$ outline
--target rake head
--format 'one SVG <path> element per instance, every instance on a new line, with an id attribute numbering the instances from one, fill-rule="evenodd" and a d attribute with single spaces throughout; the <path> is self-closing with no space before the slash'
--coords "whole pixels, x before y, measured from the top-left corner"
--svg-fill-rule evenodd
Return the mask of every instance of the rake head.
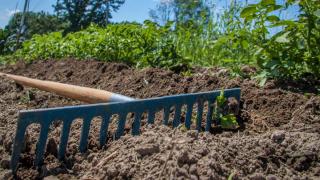
<path id="1" fill-rule="evenodd" d="M 65 107 L 23 111 L 20 112 L 18 122 L 11 160 L 11 167 L 13 172 L 16 173 L 21 152 L 24 142 L 24 136 L 29 125 L 34 124 L 38 124 L 41 126 L 40 135 L 36 148 L 36 152 L 35 165 L 38 166 L 42 164 L 49 131 L 50 125 L 56 121 L 62 121 L 63 125 L 58 152 L 58 159 L 64 159 L 71 126 L 72 122 L 78 118 L 82 118 L 83 122 L 79 148 L 80 152 L 86 152 L 87 144 L 89 134 L 91 121 L 96 117 L 101 117 L 102 121 L 100 129 L 99 141 L 101 146 L 105 145 L 107 139 L 107 135 L 110 119 L 114 115 L 119 115 L 119 119 L 116 134 L 116 138 L 121 137 L 124 133 L 126 120 L 128 113 L 134 113 L 134 120 L 132 126 L 132 135 L 139 135 L 142 115 L 144 113 L 148 113 L 148 123 L 154 123 L 155 115 L 158 112 L 163 110 L 164 114 L 163 124 L 168 125 L 170 110 L 173 106 L 175 110 L 173 121 L 173 127 L 176 127 L 180 125 L 181 110 L 183 106 L 187 107 L 185 119 L 185 127 L 190 130 L 193 109 L 193 105 L 197 103 L 197 117 L 196 126 L 197 130 L 201 130 L 201 125 L 204 103 L 208 102 L 208 112 L 206 118 L 206 123 L 205 130 L 209 131 L 212 122 L 213 106 L 221 91 L 213 91 L 209 92 L 186 94 L 139 100 L 127 102 L 109 103 Z M 238 88 L 224 90 L 224 95 L 226 98 L 233 97 L 240 101 L 240 89 Z"/>

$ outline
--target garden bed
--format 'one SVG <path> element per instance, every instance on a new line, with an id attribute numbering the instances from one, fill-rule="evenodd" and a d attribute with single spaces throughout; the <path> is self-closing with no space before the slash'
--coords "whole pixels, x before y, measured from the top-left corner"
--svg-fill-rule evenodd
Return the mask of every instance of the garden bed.
<path id="1" fill-rule="evenodd" d="M 315 85 L 320 85 L 319 81 L 308 81 L 308 83 L 268 81 L 264 87 L 259 87 L 255 81 L 248 78 L 232 77 L 226 69 L 218 68 L 194 68 L 190 76 L 183 76 L 167 70 L 150 68 L 141 70 L 135 69 L 122 64 L 93 61 L 78 61 L 70 59 L 62 61 L 39 61 L 29 64 L 18 62 L 15 66 L 0 67 L 0 71 L 29 77 L 102 89 L 137 98 L 145 98 L 184 93 L 201 92 L 225 88 L 242 87 L 239 120 L 241 127 L 238 131 L 224 131 L 211 134 L 202 132 L 198 133 L 194 130 L 186 131 L 156 124 L 145 126 L 141 135 L 134 137 L 130 135 L 126 135 L 115 141 L 110 140 L 103 149 L 98 149 L 97 137 L 100 120 L 92 121 L 89 144 L 87 153 L 82 154 L 77 151 L 81 120 L 73 124 L 69 141 L 66 162 L 59 162 L 55 156 L 61 127 L 59 123 L 53 125 L 49 137 L 48 150 L 45 157 L 45 164 L 37 169 L 32 164 L 37 137 L 39 133 L 39 126 L 29 128 L 26 143 L 17 174 L 17 178 L 26 179 L 42 178 L 48 176 L 60 178 L 133 178 L 138 179 L 145 178 L 156 179 L 160 177 L 171 178 L 206 179 L 224 179 L 231 176 L 236 179 L 245 177 L 252 178 L 282 179 L 305 178 L 316 179 L 320 178 L 320 97 L 315 95 Z M 57 96 L 53 94 L 19 86 L 11 80 L 0 78 L 0 178 L 6 179 L 13 178 L 9 168 L 9 162 L 16 125 L 19 110 L 66 106 L 82 104 L 81 102 Z M 243 73 L 248 75 L 256 70 L 244 66 Z"/>

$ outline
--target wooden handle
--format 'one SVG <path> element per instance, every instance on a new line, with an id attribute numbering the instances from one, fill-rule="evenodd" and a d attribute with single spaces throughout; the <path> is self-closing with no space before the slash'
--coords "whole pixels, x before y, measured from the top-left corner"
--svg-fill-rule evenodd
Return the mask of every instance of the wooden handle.
<path id="1" fill-rule="evenodd" d="M 115 102 L 118 102 L 131 101 L 135 99 L 129 97 L 114 93 L 102 90 L 85 87 L 78 86 L 60 83 L 56 82 L 48 81 L 33 79 L 21 76 L 14 75 L 8 74 L 0 73 L 0 77 L 1 76 L 7 77 L 13 80 L 17 83 L 22 85 L 39 89 L 44 91 L 51 92 L 58 94 L 58 95 L 78 100 L 89 103 Z"/>

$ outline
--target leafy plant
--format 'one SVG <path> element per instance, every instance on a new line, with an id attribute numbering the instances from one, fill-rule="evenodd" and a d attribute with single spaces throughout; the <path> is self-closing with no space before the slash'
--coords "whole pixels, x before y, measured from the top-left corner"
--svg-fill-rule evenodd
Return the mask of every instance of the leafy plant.
<path id="1" fill-rule="evenodd" d="M 229 115 L 221 116 L 220 124 L 221 122 L 221 127 L 224 129 L 237 129 L 239 126 L 237 121 L 235 115 L 231 114 L 227 114 Z"/>
<path id="2" fill-rule="evenodd" d="M 216 6 L 196 2 L 189 4 L 182 1 L 172 1 L 174 6 L 163 9 L 165 16 L 160 25 L 151 21 L 146 21 L 142 24 L 132 23 L 110 24 L 106 27 L 100 27 L 96 25 L 91 25 L 86 29 L 66 35 L 60 32 L 56 32 L 46 35 L 36 35 L 30 40 L 25 42 L 22 49 L 16 52 L 13 57 L 30 61 L 40 59 L 56 59 L 72 57 L 78 59 L 95 59 L 105 61 L 113 61 L 122 62 L 140 67 L 164 67 L 179 72 L 187 72 L 191 66 L 223 66 L 229 68 L 234 76 L 243 75 L 241 66 L 248 65 L 257 67 L 258 74 L 250 74 L 245 77 L 254 76 L 263 86 L 268 78 L 301 78 L 305 76 L 316 78 L 320 78 L 320 8 L 319 1 L 311 0 L 287 0 L 286 3 L 277 4 L 281 1 L 269 0 L 261 0 L 257 3 L 248 5 L 236 0 L 232 0 L 226 9 L 221 13 L 216 13 Z M 281 18 L 280 13 L 295 5 L 299 6 L 298 16 L 295 20 Z M 169 12 L 178 17 L 170 17 Z M 166 21 L 172 19 L 174 21 Z"/>
<path id="3" fill-rule="evenodd" d="M 7 53 L 6 46 L 6 42 L 9 35 L 9 32 L 8 31 L 4 29 L 0 29 L 0 56 L 1 54 L 5 54 Z"/>
<path id="4" fill-rule="evenodd" d="M 165 37 L 171 31 L 170 26 L 161 27 L 150 21 L 146 21 L 143 25 L 128 23 L 110 25 L 104 28 L 93 25 L 86 29 L 75 33 L 70 33 L 64 37 L 61 32 L 57 32 L 46 35 L 36 35 L 30 40 L 25 42 L 22 49 L 16 53 L 22 58 L 30 61 L 38 59 L 60 58 L 71 57 L 79 59 L 94 59 L 108 61 L 117 61 L 135 65 L 139 67 L 151 66 L 152 67 L 165 67 L 170 68 L 180 64 L 188 64 L 178 53 L 175 46 L 170 38 Z"/>
<path id="5" fill-rule="evenodd" d="M 19 37 L 19 43 L 17 44 L 17 33 L 20 28 L 20 24 L 22 16 L 22 13 L 18 12 L 13 15 L 10 19 L 8 23 L 5 27 L 4 30 L 0 30 L 0 55 L 4 55 L 11 54 L 17 49 L 21 47 L 22 42 L 28 39 L 32 38 L 33 35 L 38 34 L 40 35 L 65 29 L 69 25 L 64 22 L 56 16 L 43 12 L 27 12 L 25 15 L 25 23 L 22 29 L 21 33 Z"/>
<path id="6" fill-rule="evenodd" d="M 218 96 L 216 100 L 216 104 L 215 108 L 214 113 L 219 125 L 224 129 L 237 129 L 239 126 L 235 115 L 233 114 L 228 114 L 225 107 L 227 106 L 227 100 L 225 96 L 224 97 L 224 92 L 222 89 L 221 92 L 219 96 Z"/>
<path id="7" fill-rule="evenodd" d="M 255 45 L 258 47 L 255 56 L 257 60 L 257 65 L 263 70 L 258 78 L 259 78 L 264 82 L 266 78 L 270 77 L 281 78 L 299 78 L 306 74 L 311 74 L 316 77 L 320 77 L 320 42 L 320 25 L 319 27 L 320 18 L 317 12 L 320 8 L 320 4 L 318 1 L 310 0 L 304 0 L 298 1 L 292 0 L 288 0 L 286 4 L 282 6 L 277 4 L 275 0 L 261 0 L 259 3 L 251 5 L 242 10 L 241 15 L 247 22 L 253 22 L 258 26 L 252 31 L 252 35 L 258 34 L 262 39 L 262 41 L 256 41 Z M 275 11 L 281 9 L 286 9 L 294 4 L 298 4 L 300 8 L 300 12 L 297 20 L 293 20 L 281 19 L 273 14 Z M 268 28 L 273 28 L 275 27 L 282 27 L 283 29 L 269 38 L 265 36 L 269 34 Z"/>
<path id="8" fill-rule="evenodd" d="M 30 90 L 28 90 L 24 95 L 20 97 L 20 102 L 24 104 L 28 103 L 32 100 L 34 99 L 34 92 Z"/>

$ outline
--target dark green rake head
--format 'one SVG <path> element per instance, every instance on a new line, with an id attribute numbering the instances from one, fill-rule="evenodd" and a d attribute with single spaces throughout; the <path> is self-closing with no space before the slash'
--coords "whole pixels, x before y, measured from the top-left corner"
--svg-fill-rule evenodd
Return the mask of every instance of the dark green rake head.
<path id="1" fill-rule="evenodd" d="M 40 137 L 37 143 L 36 152 L 35 165 L 38 166 L 42 164 L 49 130 L 51 124 L 56 121 L 62 121 L 63 125 L 58 152 L 59 159 L 63 159 L 65 155 L 70 129 L 72 122 L 78 118 L 82 118 L 83 122 L 79 148 L 81 152 L 85 152 L 87 147 L 87 142 L 90 129 L 90 125 L 93 118 L 98 117 L 102 117 L 99 140 L 101 146 L 105 145 L 107 138 L 107 134 L 110 118 L 114 115 L 119 115 L 119 119 L 116 134 L 116 138 L 121 137 L 124 133 L 126 120 L 128 113 L 134 113 L 134 120 L 132 126 L 132 134 L 137 136 L 140 132 L 141 120 L 143 112 L 148 114 L 148 123 L 153 123 L 155 118 L 156 113 L 163 110 L 164 114 L 163 123 L 167 125 L 168 123 L 171 108 L 175 109 L 173 121 L 173 127 L 178 127 L 181 123 L 181 110 L 183 106 L 187 107 L 185 122 L 186 129 L 190 129 L 193 108 L 193 104 L 197 104 L 197 117 L 196 128 L 200 131 L 204 105 L 207 101 L 209 107 L 206 119 L 205 131 L 209 131 L 212 122 L 213 106 L 212 106 L 222 91 L 213 91 L 208 92 L 190 94 L 186 94 L 139 100 L 124 102 L 108 103 L 89 105 L 73 106 L 58 108 L 54 108 L 34 110 L 22 111 L 20 112 L 18 122 L 11 161 L 11 167 L 13 172 L 16 172 L 22 147 L 24 143 L 24 137 L 28 126 L 35 123 L 41 125 Z M 240 89 L 238 88 L 224 90 L 224 95 L 226 98 L 233 97 L 240 101 Z"/>

